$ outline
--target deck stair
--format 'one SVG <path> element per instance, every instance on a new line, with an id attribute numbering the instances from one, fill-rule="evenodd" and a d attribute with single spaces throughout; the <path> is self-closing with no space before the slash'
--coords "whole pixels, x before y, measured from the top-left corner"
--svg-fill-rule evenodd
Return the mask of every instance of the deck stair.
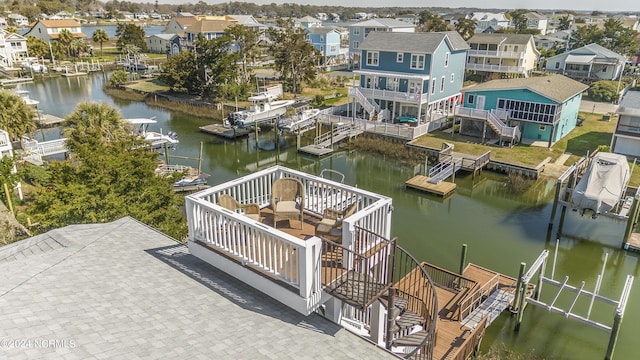
<path id="1" fill-rule="evenodd" d="M 478 307 L 474 310 L 465 318 L 461 322 L 462 325 L 467 327 L 473 329 L 482 321 L 485 316 L 488 317 L 486 324 L 488 326 L 505 310 L 509 307 L 510 303 L 514 300 L 515 295 L 509 291 L 498 289 L 491 293 L 487 299 L 480 303 Z"/>
<path id="2" fill-rule="evenodd" d="M 381 109 L 378 104 L 367 99 L 357 87 L 350 87 L 348 90 L 348 96 L 354 97 L 369 115 L 369 120 L 374 120 L 374 118 L 380 121 L 384 120 L 385 113 L 381 113 Z"/>
<path id="3" fill-rule="evenodd" d="M 403 297 L 395 296 L 394 299 L 394 305 L 392 309 L 388 311 L 389 317 L 394 318 L 393 335 L 394 339 L 392 342 L 392 346 L 396 346 L 412 347 L 419 346 L 422 342 L 427 334 L 424 330 L 426 320 L 419 315 L 407 309 L 408 300 Z M 385 298 L 381 298 L 380 300 L 384 307 L 388 307 L 388 303 Z"/>

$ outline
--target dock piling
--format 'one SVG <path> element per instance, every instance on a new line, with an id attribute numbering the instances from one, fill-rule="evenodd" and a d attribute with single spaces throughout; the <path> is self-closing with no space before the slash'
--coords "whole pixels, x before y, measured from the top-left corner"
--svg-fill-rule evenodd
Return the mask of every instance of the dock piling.
<path id="1" fill-rule="evenodd" d="M 619 333 L 619 329 L 622 321 L 622 313 L 619 311 L 617 311 L 614 317 L 614 320 L 606 353 L 605 360 L 610 360 L 613 358 L 613 354 Z"/>
<path id="2" fill-rule="evenodd" d="M 462 247 L 461 257 L 460 261 L 459 274 L 462 275 L 465 267 L 466 266 L 467 250 L 467 244 L 463 244 Z"/>
<path id="3" fill-rule="evenodd" d="M 515 297 L 511 311 L 513 312 L 516 311 L 520 312 L 519 311 L 518 305 L 519 301 L 520 288 L 522 285 L 522 279 L 525 273 L 526 268 L 526 264 L 523 262 L 521 262 L 519 272 L 519 276 L 518 274 L 515 292 Z"/>

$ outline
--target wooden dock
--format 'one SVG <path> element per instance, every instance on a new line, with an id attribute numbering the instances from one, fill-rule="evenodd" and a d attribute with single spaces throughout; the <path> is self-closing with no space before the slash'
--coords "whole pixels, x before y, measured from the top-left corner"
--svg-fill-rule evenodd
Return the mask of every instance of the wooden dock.
<path id="1" fill-rule="evenodd" d="M 635 252 L 640 252 L 640 233 L 636 232 L 632 232 L 628 240 L 624 245 L 624 249 L 627 250 Z"/>
<path id="2" fill-rule="evenodd" d="M 435 184 L 429 182 L 430 177 L 422 175 L 417 175 L 410 179 L 405 182 L 405 186 L 408 188 L 412 188 L 418 190 L 428 192 L 440 196 L 445 197 L 452 193 L 456 189 L 457 185 L 453 182 L 441 181 Z"/>
<path id="3" fill-rule="evenodd" d="M 41 127 L 49 127 L 58 125 L 64 122 L 66 120 L 63 118 L 48 114 L 39 114 L 36 118 L 36 123 Z"/>
<path id="4" fill-rule="evenodd" d="M 33 81 L 33 78 L 29 77 L 22 77 L 20 78 L 16 78 L 4 79 L 0 80 L 0 85 L 4 86 L 7 85 L 14 85 L 16 84 L 29 82 Z"/>
<path id="5" fill-rule="evenodd" d="M 327 147 L 319 145 L 312 144 L 307 146 L 302 147 L 297 151 L 299 152 L 311 155 L 318 157 L 321 157 L 332 153 L 333 151 L 332 147 Z"/>
<path id="6" fill-rule="evenodd" d="M 229 139 L 234 139 L 247 136 L 255 131 L 255 129 L 251 127 L 243 128 L 236 128 L 232 127 L 224 126 L 220 124 L 211 124 L 205 126 L 199 127 L 200 131 L 213 135 Z"/>
<path id="7" fill-rule="evenodd" d="M 64 77 L 71 77 L 84 76 L 89 74 L 86 72 L 66 72 L 61 74 Z"/>
<path id="8" fill-rule="evenodd" d="M 205 184 L 201 184 L 197 185 L 177 186 L 173 186 L 174 192 L 179 193 L 189 192 L 189 193 L 198 191 L 206 189 L 210 187 L 209 185 Z"/>

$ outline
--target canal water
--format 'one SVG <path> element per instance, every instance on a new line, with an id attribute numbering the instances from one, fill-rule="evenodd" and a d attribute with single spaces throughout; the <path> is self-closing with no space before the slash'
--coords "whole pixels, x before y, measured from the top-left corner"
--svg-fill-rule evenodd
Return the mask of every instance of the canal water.
<path id="1" fill-rule="evenodd" d="M 394 206 L 392 234 L 399 237 L 401 245 L 421 261 L 427 261 L 454 271 L 458 268 L 462 243 L 469 245 L 468 261 L 516 277 L 520 262 L 531 264 L 543 249 L 555 249 L 555 238 L 547 242 L 547 233 L 555 182 L 540 181 L 528 190 L 511 188 L 507 176 L 484 172 L 474 180 L 469 176 L 456 176 L 457 189 L 453 195 L 445 200 L 414 191 L 404 190 L 403 182 L 413 175 L 413 168 L 384 157 L 354 152 L 341 152 L 321 160 L 296 153 L 294 139 L 281 139 L 277 147 L 271 132 L 260 135 L 257 144 L 254 138 L 227 141 L 198 132 L 198 127 L 212 122 L 136 102 L 114 100 L 101 90 L 106 78 L 99 74 L 86 77 L 58 78 L 21 85 L 34 98 L 41 101 L 40 108 L 46 113 L 64 117 L 81 101 L 101 101 L 119 108 L 124 117 L 155 117 L 158 121 L 156 130 L 175 131 L 181 140 L 175 155 L 197 157 L 201 141 L 205 145 L 203 171 L 210 174 L 209 183 L 215 185 L 275 164 L 280 164 L 314 174 L 325 168 L 335 169 L 346 175 L 345 183 L 392 197 Z M 605 217 L 595 219 L 568 211 L 563 229 L 554 277 L 561 281 L 569 275 L 569 283 L 576 286 L 585 281 L 585 289 L 592 290 L 603 265 L 605 254 L 609 255 L 600 294 L 618 300 L 627 274 L 638 276 L 640 269 L 638 256 L 619 250 L 624 227 Z M 571 359 L 600 359 L 604 357 L 609 337 L 607 333 L 542 309 L 528 306 L 519 333 L 513 333 L 514 318 L 504 314 L 488 329 L 482 345 L 483 350 L 504 345 L 519 352 L 530 352 L 550 358 Z M 636 340 L 640 333 L 640 280 L 632 290 L 615 353 L 617 359 L 638 359 Z M 611 326 L 615 309 L 610 306 L 594 306 L 590 318 Z M 581 299 L 576 304 L 573 311 L 586 316 L 589 300 Z M 566 293 L 557 299 L 556 305 L 567 307 L 574 298 Z M 554 297 L 556 290 L 548 285 L 542 288 L 542 298 L 548 300 Z M 57 130 L 51 129 L 43 134 L 49 138 L 58 137 Z M 552 271 L 550 262 L 547 267 L 547 276 Z"/>

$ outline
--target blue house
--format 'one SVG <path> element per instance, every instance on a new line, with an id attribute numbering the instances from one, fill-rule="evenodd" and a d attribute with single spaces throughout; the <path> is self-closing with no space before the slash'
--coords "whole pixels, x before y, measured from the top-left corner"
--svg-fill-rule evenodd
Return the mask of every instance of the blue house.
<path id="1" fill-rule="evenodd" d="M 368 118 L 393 122 L 398 120 L 423 123 L 433 120 L 434 116 L 441 117 L 453 109 L 460 102 L 468 45 L 457 32 L 401 33 L 392 32 L 371 32 L 360 46 L 361 52 L 360 69 L 353 72 L 360 75 L 360 85 L 350 89 L 350 95 L 356 99 Z"/>
<path id="2" fill-rule="evenodd" d="M 504 131 L 510 128 L 516 128 L 521 135 L 522 143 L 546 142 L 547 147 L 551 147 L 555 142 L 561 139 L 577 126 L 577 120 L 582 94 L 589 86 L 561 75 L 526 78 L 517 78 L 489 81 L 465 90 L 463 107 L 456 111 L 456 115 L 460 122 L 460 133 L 467 135 L 473 135 L 479 132 L 483 138 L 502 137 L 500 130 Z"/>
<path id="3" fill-rule="evenodd" d="M 340 32 L 333 28 L 323 27 L 306 28 L 305 30 L 308 41 L 312 44 L 314 48 L 320 52 L 322 57 L 322 65 L 330 65 L 340 56 L 340 47 L 341 41 L 340 36 Z"/>

